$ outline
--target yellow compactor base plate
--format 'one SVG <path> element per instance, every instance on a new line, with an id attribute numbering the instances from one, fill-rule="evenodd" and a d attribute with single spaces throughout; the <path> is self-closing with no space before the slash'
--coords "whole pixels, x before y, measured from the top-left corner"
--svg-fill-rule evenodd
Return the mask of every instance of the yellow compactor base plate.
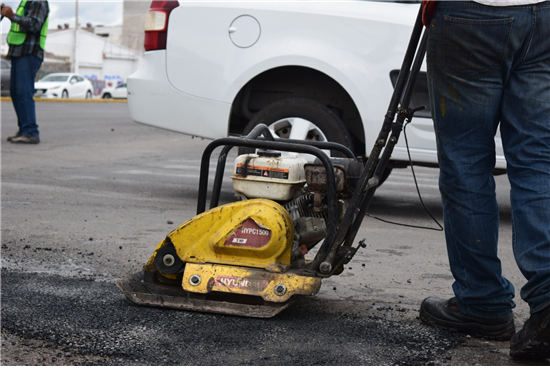
<path id="1" fill-rule="evenodd" d="M 264 270 L 230 266 L 205 264 L 187 264 L 182 280 L 182 284 L 164 284 L 155 277 L 147 277 L 143 271 L 115 282 L 119 288 L 130 301 L 140 305 L 213 313 L 262 318 L 271 318 L 287 308 L 292 302 L 295 295 L 315 295 L 321 287 L 321 278 L 301 276 L 290 273 L 270 273 Z M 200 277 L 200 282 L 196 286 L 198 280 L 196 276 Z"/>

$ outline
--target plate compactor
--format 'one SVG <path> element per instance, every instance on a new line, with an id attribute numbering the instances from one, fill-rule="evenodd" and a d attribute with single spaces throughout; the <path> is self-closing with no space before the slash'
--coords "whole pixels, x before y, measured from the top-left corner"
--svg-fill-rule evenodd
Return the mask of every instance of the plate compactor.
<path id="1" fill-rule="evenodd" d="M 422 36 L 421 12 L 419 13 L 381 131 L 367 160 L 358 159 L 347 147 L 336 143 L 275 138 L 265 124 L 259 124 L 245 137 L 217 139 L 208 145 L 202 157 L 197 211 L 197 215 L 171 232 L 158 245 L 141 272 L 117 281 L 117 285 L 131 302 L 142 305 L 254 317 L 270 318 L 283 310 L 297 297 L 314 295 L 319 291 L 322 279 L 340 274 L 364 242 L 354 245 L 354 240 L 405 123 L 411 119 L 415 110 L 409 107 L 413 89 L 425 52 L 426 36 Z M 227 154 L 234 147 L 242 147 L 257 152 L 238 156 L 232 173 L 233 187 L 240 201 L 218 206 L 219 198 Z M 209 164 L 211 155 L 217 147 L 222 147 L 211 193 L 210 210 L 206 210 Z M 328 151 L 342 157 L 332 158 L 327 155 Z"/>

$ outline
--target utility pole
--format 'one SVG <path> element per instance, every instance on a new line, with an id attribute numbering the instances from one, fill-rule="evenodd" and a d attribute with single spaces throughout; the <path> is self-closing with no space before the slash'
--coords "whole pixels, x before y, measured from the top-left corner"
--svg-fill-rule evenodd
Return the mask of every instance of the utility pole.
<path id="1" fill-rule="evenodd" d="M 71 69 L 73 73 L 78 73 L 77 51 L 77 42 L 78 22 L 78 0 L 75 0 L 75 20 L 74 35 L 73 54 L 72 67 Z"/>

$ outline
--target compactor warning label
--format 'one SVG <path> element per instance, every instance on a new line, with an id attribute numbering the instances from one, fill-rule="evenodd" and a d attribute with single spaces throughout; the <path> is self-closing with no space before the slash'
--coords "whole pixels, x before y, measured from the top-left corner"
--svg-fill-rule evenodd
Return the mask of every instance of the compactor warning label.
<path id="1" fill-rule="evenodd" d="M 236 170 L 237 175 L 242 175 L 253 176 L 258 176 L 266 178 L 283 179 L 288 180 L 289 176 L 289 169 L 283 169 L 270 167 L 254 166 L 247 166 L 245 170 L 245 165 L 241 164 L 238 164 Z"/>
<path id="2" fill-rule="evenodd" d="M 224 243 L 225 246 L 235 246 L 253 248 L 259 248 L 268 244 L 271 238 L 271 230 L 252 219 L 249 218 L 229 236 Z"/>

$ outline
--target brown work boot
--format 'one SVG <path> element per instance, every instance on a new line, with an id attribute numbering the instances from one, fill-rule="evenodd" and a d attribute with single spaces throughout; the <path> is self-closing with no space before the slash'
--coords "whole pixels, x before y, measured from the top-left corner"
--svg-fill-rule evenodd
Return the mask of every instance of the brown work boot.
<path id="1" fill-rule="evenodd" d="M 17 135 L 9 136 L 7 137 L 7 141 L 9 142 L 13 140 L 13 139 L 21 136 L 21 134 L 19 133 L 15 134 Z"/>
<path id="2" fill-rule="evenodd" d="M 420 310 L 420 320 L 425 324 L 453 331 L 466 333 L 491 340 L 510 340 L 515 332 L 515 327 L 513 314 L 502 318 L 481 318 L 467 315 L 461 312 L 458 307 L 456 302 L 456 298 L 444 299 L 433 297 L 428 297 L 422 302 Z"/>
<path id="3" fill-rule="evenodd" d="M 513 337 L 510 344 L 510 356 L 515 359 L 537 360 L 541 360 L 550 358 L 550 305 L 543 310 L 533 314 L 530 317 L 525 323 L 522 329 L 517 333 Z"/>
<path id="4" fill-rule="evenodd" d="M 24 144 L 36 144 L 40 143 L 40 141 L 39 137 L 30 137 L 23 135 L 18 136 L 20 137 L 16 137 L 10 140 L 11 143 Z"/>

